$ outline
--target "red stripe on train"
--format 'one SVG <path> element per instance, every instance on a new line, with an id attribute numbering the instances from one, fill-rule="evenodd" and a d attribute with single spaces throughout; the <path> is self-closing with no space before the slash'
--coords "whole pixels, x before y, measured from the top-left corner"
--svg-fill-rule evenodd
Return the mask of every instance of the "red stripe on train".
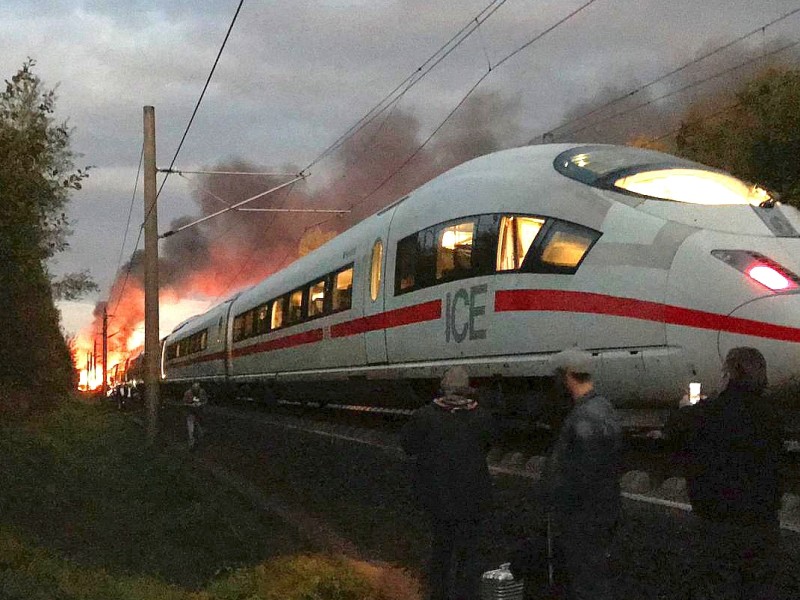
<path id="1" fill-rule="evenodd" d="M 349 336 L 376 330 L 382 330 L 417 323 L 440 319 L 442 303 L 440 299 L 424 303 L 356 319 L 331 326 L 331 337 L 336 338 Z"/>
<path id="2" fill-rule="evenodd" d="M 323 333 L 322 329 L 314 329 L 308 331 L 276 339 L 261 342 L 248 346 L 233 350 L 232 355 L 236 357 L 252 354 L 288 348 L 300 345 L 322 341 L 323 337 Z"/>
<path id="3" fill-rule="evenodd" d="M 667 324 L 722 331 L 738 334 L 800 343 L 800 329 L 792 327 L 784 326 L 648 301 L 610 296 L 596 293 L 554 290 L 507 290 L 495 292 L 495 312 L 520 311 L 554 311 L 598 314 L 660 322 Z"/>

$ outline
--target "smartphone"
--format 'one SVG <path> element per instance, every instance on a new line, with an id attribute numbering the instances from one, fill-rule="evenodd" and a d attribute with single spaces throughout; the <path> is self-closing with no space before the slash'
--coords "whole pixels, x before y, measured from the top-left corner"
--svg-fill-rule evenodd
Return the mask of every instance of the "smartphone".
<path id="1" fill-rule="evenodd" d="M 689 400 L 691 404 L 696 404 L 700 400 L 701 388 L 701 384 L 698 382 L 693 382 L 689 384 Z"/>

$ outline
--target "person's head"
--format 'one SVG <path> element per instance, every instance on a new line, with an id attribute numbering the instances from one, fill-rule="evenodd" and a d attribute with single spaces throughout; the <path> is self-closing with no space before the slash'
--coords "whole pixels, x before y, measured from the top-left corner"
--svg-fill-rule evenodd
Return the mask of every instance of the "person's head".
<path id="1" fill-rule="evenodd" d="M 760 351 L 751 347 L 737 347 L 730 350 L 725 359 L 723 367 L 723 373 L 730 385 L 753 392 L 761 393 L 768 385 L 766 360 Z"/>
<path id="2" fill-rule="evenodd" d="M 557 385 L 563 386 L 573 399 L 579 398 L 592 390 L 594 386 L 592 378 L 595 371 L 595 361 L 590 353 L 576 348 L 571 348 L 557 353 L 552 356 L 549 363 Z"/>
<path id="3" fill-rule="evenodd" d="M 198 393 L 200 391 L 201 387 L 199 382 L 194 382 L 191 388 L 194 393 Z"/>
<path id="4" fill-rule="evenodd" d="M 452 395 L 471 396 L 475 390 L 470 386 L 468 373 L 464 367 L 458 366 L 447 368 L 441 380 L 440 385 L 441 392 L 446 395 Z"/>

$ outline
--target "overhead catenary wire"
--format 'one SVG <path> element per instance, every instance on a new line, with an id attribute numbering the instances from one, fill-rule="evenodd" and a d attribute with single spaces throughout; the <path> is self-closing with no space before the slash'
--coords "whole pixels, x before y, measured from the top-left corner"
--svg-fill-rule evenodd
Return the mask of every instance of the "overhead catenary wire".
<path id="1" fill-rule="evenodd" d="M 133 207 L 135 202 L 139 179 L 143 162 L 144 150 L 144 146 L 142 144 L 137 171 L 127 218 L 125 229 L 118 259 L 115 271 L 116 273 L 118 271 L 122 263 L 122 258 L 124 253 L 124 249 L 132 218 Z"/>
<path id="2" fill-rule="evenodd" d="M 221 175 L 262 176 L 279 177 L 283 176 L 288 177 L 296 175 L 296 173 L 282 172 L 261 172 L 239 171 L 200 170 L 194 170 L 176 169 L 173 168 L 169 169 L 157 169 L 158 172 L 182 175 L 186 174 Z"/>
<path id="3" fill-rule="evenodd" d="M 583 4 L 505 56 L 494 65 L 490 63 L 487 70 L 479 78 L 448 114 L 431 133 L 404 162 L 385 178 L 373 189 L 369 193 L 350 205 L 350 210 L 364 203 L 381 189 L 415 158 L 419 153 L 432 139 L 458 110 L 489 75 L 518 54 L 576 16 L 598 0 L 589 0 Z M 315 226 L 321 225 L 330 221 L 333 217 L 318 222 Z"/>
<path id="4" fill-rule="evenodd" d="M 741 106 L 741 102 L 738 101 L 723 108 L 702 116 L 695 122 L 704 122 L 716 118 Z M 652 143 L 659 142 L 680 132 L 683 126 L 671 130 L 657 137 L 647 140 Z"/>
<path id="5" fill-rule="evenodd" d="M 284 212 L 327 213 L 346 213 L 351 211 L 340 209 L 302 209 L 280 208 L 236 208 L 235 210 L 239 212 Z M 206 189 L 194 183 L 190 180 L 181 171 L 180 176 L 186 180 L 194 189 L 211 197 L 217 200 L 226 206 L 231 208 L 232 204 L 207 189 Z M 264 194 L 271 193 L 269 191 Z"/>
<path id="6" fill-rule="evenodd" d="M 508 0 L 493 0 L 416 69 L 383 98 L 364 115 L 327 147 L 302 170 L 306 171 L 313 167 L 337 149 L 381 114 L 397 102 L 468 38 Z"/>
<path id="7" fill-rule="evenodd" d="M 221 298 L 228 294 L 229 290 L 245 270 L 251 263 L 255 255 L 255 249 L 261 242 L 260 238 L 251 246 L 246 260 L 242 261 L 240 268 L 231 278 L 225 286 L 210 303 L 211 306 L 216 305 Z M 294 185 L 293 183 L 292 185 L 288 187 L 284 199 L 288 198 Z M 284 263 L 289 254 L 289 250 L 288 248 L 281 262 Z M 311 226 L 307 226 L 301 235 L 301 237 L 308 231 Z"/>
<path id="8" fill-rule="evenodd" d="M 759 33 L 765 33 L 767 29 L 800 12 L 800 6 L 780 16 L 742 35 L 704 54 L 689 61 L 650 81 L 620 96 L 614 98 L 589 111 L 571 119 L 544 133 L 541 137 L 552 135 L 561 130 L 598 113 L 605 109 L 631 97 L 683 71 L 688 68 L 722 52 L 744 40 Z M 575 132 L 567 132 L 561 135 L 568 135 Z"/>
<path id="9" fill-rule="evenodd" d="M 240 0 L 215 59 L 208 76 L 178 145 L 156 195 L 156 201 L 151 208 L 150 211 L 154 209 L 157 205 L 157 201 L 165 185 L 170 173 L 173 168 L 195 118 L 215 71 L 239 14 L 245 0 Z M 132 259 L 128 265 L 123 283 L 113 312 L 115 312 L 121 301 L 130 273 L 132 265 Z M 140 228 L 133 254 L 135 254 L 142 236 L 145 222 L 149 216 L 149 210 Z M 142 158 L 140 158 L 140 169 L 144 150 L 142 148 Z"/>
<path id="10" fill-rule="evenodd" d="M 248 203 L 272 193 L 295 183 L 300 180 L 306 178 L 301 173 L 289 181 L 273 187 L 263 192 L 257 194 L 246 199 L 231 205 L 223 209 L 211 214 L 195 220 L 189 223 L 159 235 L 160 239 L 166 238 L 179 232 L 216 217 L 229 211 L 234 210 Z"/>
<path id="11" fill-rule="evenodd" d="M 150 210 L 157 206 L 157 201 L 165 185 L 170 173 L 173 168 L 202 102 L 231 33 L 245 0 L 240 0 L 215 59 L 207 78 L 184 131 L 169 166 L 156 195 L 156 201 Z M 145 221 L 147 221 L 148 213 L 145 217 Z"/>
<path id="12" fill-rule="evenodd" d="M 649 100 L 638 105 L 612 114 L 599 120 L 570 131 L 569 134 L 572 135 L 597 126 L 635 111 L 703 84 L 721 77 L 741 68 L 774 55 L 795 47 L 800 44 L 800 40 L 788 44 L 770 52 L 756 56 L 724 70 L 701 79 L 670 92 Z"/>
<path id="13" fill-rule="evenodd" d="M 299 173 L 307 175 L 309 170 L 328 156 L 382 114 L 390 109 L 392 110 L 405 95 L 469 37 L 478 27 L 492 16 L 508 0 L 493 0 L 408 76 L 319 154 L 304 168 Z M 318 223 L 308 226 L 305 231 L 325 223 L 331 219 L 324 219 Z M 379 129 L 383 127 L 388 120 L 391 113 L 390 110 L 382 121 Z M 290 193 L 293 188 L 288 188 Z M 224 203 L 224 200 L 216 198 Z"/>

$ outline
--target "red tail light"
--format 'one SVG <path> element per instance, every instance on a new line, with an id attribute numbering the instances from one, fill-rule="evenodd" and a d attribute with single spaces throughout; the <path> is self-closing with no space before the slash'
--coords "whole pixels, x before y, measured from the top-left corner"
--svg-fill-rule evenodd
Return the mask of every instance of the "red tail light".
<path id="1" fill-rule="evenodd" d="M 800 288 L 800 278 L 792 272 L 767 257 L 756 252 L 741 250 L 713 250 L 712 255 L 743 273 L 756 282 L 773 291 L 781 292 L 794 290 Z"/>

